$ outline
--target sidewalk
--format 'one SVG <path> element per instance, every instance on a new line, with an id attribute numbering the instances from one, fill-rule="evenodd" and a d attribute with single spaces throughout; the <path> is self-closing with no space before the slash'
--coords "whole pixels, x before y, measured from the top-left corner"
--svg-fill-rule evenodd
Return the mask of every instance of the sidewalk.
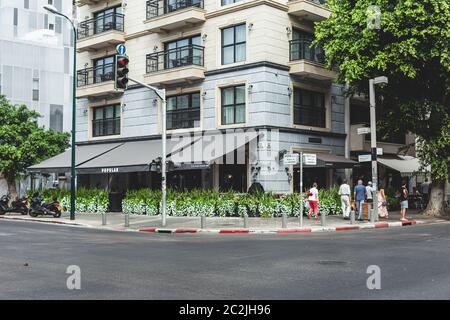
<path id="1" fill-rule="evenodd" d="M 125 215 L 118 213 L 109 213 L 106 215 L 107 219 L 107 225 L 102 226 L 102 214 L 78 214 L 75 221 L 71 221 L 68 213 L 64 213 L 61 218 L 56 218 L 43 216 L 35 218 L 13 214 L 0 215 L 0 219 L 32 221 L 39 222 L 60 224 L 108 230 L 123 231 L 173 233 L 198 233 L 202 232 L 213 233 L 280 233 L 325 232 L 394 227 L 417 224 L 446 222 L 446 220 L 429 217 L 418 214 L 417 211 L 411 210 L 408 215 L 411 221 L 407 222 L 400 222 L 400 216 L 399 212 L 391 212 L 388 220 L 382 219 L 374 224 L 369 221 L 360 222 L 356 221 L 353 225 L 349 220 L 345 220 L 340 216 L 327 216 L 325 225 L 323 226 L 320 220 L 316 221 L 312 219 L 303 218 L 303 225 L 300 229 L 299 218 L 287 218 L 287 228 L 282 228 L 282 218 L 248 218 L 248 223 L 247 228 L 244 228 L 244 218 L 222 218 L 218 217 L 206 218 L 206 224 L 204 229 L 201 229 L 201 221 L 200 217 L 167 217 L 167 221 L 166 226 L 162 229 L 160 216 L 148 216 L 130 215 L 129 220 L 130 226 L 125 228 Z"/>

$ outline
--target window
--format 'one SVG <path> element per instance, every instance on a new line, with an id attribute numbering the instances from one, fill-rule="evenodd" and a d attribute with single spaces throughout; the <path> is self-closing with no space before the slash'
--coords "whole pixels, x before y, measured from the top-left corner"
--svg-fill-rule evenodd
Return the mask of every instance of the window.
<path id="1" fill-rule="evenodd" d="M 120 122 L 121 118 L 120 111 L 120 105 L 112 105 L 110 106 L 100 107 L 96 107 L 93 111 L 93 115 L 92 136 L 95 137 L 114 135 L 120 135 Z"/>
<path id="2" fill-rule="evenodd" d="M 25 9 L 29 9 L 29 0 L 24 0 L 24 7 Z"/>
<path id="3" fill-rule="evenodd" d="M 199 127 L 200 121 L 200 93 L 196 92 L 198 93 L 193 93 L 169 97 L 167 99 L 167 129 L 178 129 Z"/>
<path id="4" fill-rule="evenodd" d="M 314 35 L 300 30 L 294 29 L 290 43 L 290 61 L 300 60 L 304 59 L 318 63 L 324 63 L 325 56 L 322 48 L 318 47 L 312 47 L 311 44 L 314 40 Z"/>
<path id="5" fill-rule="evenodd" d="M 199 34 L 195 36 L 181 39 L 166 43 L 164 44 L 165 52 L 165 69 L 169 69 L 177 67 L 195 64 L 196 65 L 203 65 L 203 51 L 201 47 L 201 39 Z"/>
<path id="6" fill-rule="evenodd" d="M 96 34 L 111 30 L 119 30 L 123 31 L 123 25 L 124 23 L 122 14 L 123 12 L 121 5 L 116 7 L 112 7 L 102 11 L 97 12 L 94 14 L 95 22 L 95 34 Z"/>
<path id="7" fill-rule="evenodd" d="M 325 94 L 318 92 L 295 88 L 294 91 L 294 124 L 326 128 L 326 117 L 325 98 Z"/>
<path id="8" fill-rule="evenodd" d="M 242 1 L 240 0 L 221 0 L 221 5 L 224 6 L 230 4 L 236 3 Z"/>
<path id="9" fill-rule="evenodd" d="M 115 68 L 114 61 L 114 56 L 109 56 L 107 57 L 99 58 L 94 61 L 94 83 L 100 83 L 102 82 L 114 80 L 114 72 Z"/>
<path id="10" fill-rule="evenodd" d="M 54 131 L 61 132 L 63 131 L 63 106 L 61 105 L 50 105 L 50 129 L 53 129 Z"/>
<path id="11" fill-rule="evenodd" d="M 39 79 L 33 79 L 33 83 L 32 96 L 32 100 L 35 101 L 39 101 Z"/>
<path id="12" fill-rule="evenodd" d="M 239 85 L 241 86 L 236 86 L 224 88 L 221 91 L 221 101 L 222 125 L 227 125 L 245 123 L 245 85 Z"/>
<path id="13" fill-rule="evenodd" d="M 16 8 L 14 8 L 13 13 L 13 24 L 14 26 L 18 26 L 18 9 Z"/>
<path id="14" fill-rule="evenodd" d="M 246 57 L 246 31 L 245 24 L 239 25 L 223 29 L 222 30 L 222 65 L 238 62 L 245 61 Z"/>

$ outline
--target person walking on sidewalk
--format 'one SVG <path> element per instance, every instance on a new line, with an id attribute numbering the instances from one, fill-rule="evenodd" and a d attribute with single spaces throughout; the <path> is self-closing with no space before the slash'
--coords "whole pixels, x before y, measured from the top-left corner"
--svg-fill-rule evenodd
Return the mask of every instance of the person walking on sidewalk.
<path id="1" fill-rule="evenodd" d="M 363 186 L 363 182 L 360 178 L 357 185 L 354 189 L 354 196 L 356 207 L 357 212 L 358 210 L 358 221 L 362 221 L 362 205 L 364 202 L 366 193 L 366 189 L 364 185 Z"/>
<path id="2" fill-rule="evenodd" d="M 343 182 L 340 186 L 338 194 L 340 195 L 341 199 L 341 205 L 344 219 L 347 220 L 350 218 L 351 201 L 350 196 L 351 193 L 350 186 L 348 185 L 346 180 L 343 180 Z"/>
<path id="3" fill-rule="evenodd" d="M 367 203 L 371 204 L 372 202 L 373 204 L 373 190 L 372 183 L 373 182 L 369 181 L 367 186 L 366 187 L 366 197 Z"/>
<path id="4" fill-rule="evenodd" d="M 310 209 L 308 215 L 308 219 L 310 219 L 312 213 L 314 213 L 314 216 L 315 220 L 318 220 L 318 206 L 319 198 L 317 186 L 317 183 L 313 183 L 313 185 L 310 189 L 308 193 L 308 201 Z"/>
<path id="5" fill-rule="evenodd" d="M 406 213 L 408 208 L 408 191 L 406 185 L 406 183 L 403 183 L 402 188 L 401 186 L 400 196 L 401 212 L 400 210 L 401 217 L 400 221 L 407 221 Z"/>
<path id="6" fill-rule="evenodd" d="M 380 218 L 383 218 L 388 219 L 388 216 L 387 203 L 384 189 L 381 185 L 380 188 L 377 194 L 378 202 L 378 213 Z"/>

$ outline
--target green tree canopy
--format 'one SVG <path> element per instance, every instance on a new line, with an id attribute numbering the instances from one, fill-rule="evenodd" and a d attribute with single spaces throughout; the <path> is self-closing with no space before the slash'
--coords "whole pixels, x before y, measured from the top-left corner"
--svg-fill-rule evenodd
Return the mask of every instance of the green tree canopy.
<path id="1" fill-rule="evenodd" d="M 4 96 L 0 96 L 0 174 L 6 178 L 10 192 L 15 194 L 15 182 L 19 175 L 25 172 L 27 167 L 63 152 L 69 145 L 69 134 L 46 129 L 38 126 L 37 120 L 40 116 L 37 112 L 29 110 L 25 105 L 18 106 L 12 105 Z"/>
<path id="2" fill-rule="evenodd" d="M 349 85 L 348 93 L 368 93 L 368 79 L 383 75 L 389 77 L 389 84 L 381 88 L 377 87 L 377 92 L 385 98 L 379 106 L 383 109 L 383 116 L 379 122 L 382 127 L 394 132 L 411 132 L 417 135 L 423 143 L 423 150 L 418 152 L 423 165 L 431 165 L 432 180 L 443 183 L 449 175 L 448 168 L 450 164 L 449 150 L 450 92 L 450 0 L 328 0 L 327 4 L 332 12 L 330 18 L 317 24 L 315 45 L 323 46 L 326 53 L 326 62 L 328 67 L 338 71 L 338 82 Z M 368 23 L 372 17 L 372 6 L 376 6 L 381 14 L 379 28 L 373 28 L 373 24 Z M 432 143 L 434 152 L 426 152 Z"/>

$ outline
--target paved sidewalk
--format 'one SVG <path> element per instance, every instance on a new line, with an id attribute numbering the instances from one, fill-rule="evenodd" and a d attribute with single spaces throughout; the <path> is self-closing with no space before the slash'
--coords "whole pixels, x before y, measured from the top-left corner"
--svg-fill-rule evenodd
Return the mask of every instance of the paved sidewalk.
<path id="1" fill-rule="evenodd" d="M 303 226 L 300 228 L 299 218 L 287 218 L 287 228 L 282 228 L 282 218 L 248 218 L 248 227 L 244 228 L 244 218 L 207 218 L 205 228 L 201 230 L 201 219 L 198 217 L 167 217 L 167 223 L 164 229 L 161 225 L 161 216 L 147 216 L 129 215 L 130 226 L 126 229 L 125 224 L 125 215 L 118 213 L 107 213 L 107 224 L 102 226 L 102 214 L 78 214 L 75 221 L 71 221 L 68 213 L 64 213 L 61 218 L 47 217 L 43 216 L 35 218 L 13 214 L 7 214 L 0 217 L 4 219 L 31 221 L 60 224 L 119 231 L 133 231 L 152 232 L 175 233 L 196 233 L 200 232 L 221 233 L 285 233 L 308 232 L 324 232 L 378 228 L 393 227 L 406 225 L 445 222 L 446 220 L 429 217 L 420 214 L 412 210 L 408 215 L 410 220 L 410 223 L 401 223 L 399 212 L 391 212 L 388 220 L 382 219 L 374 224 L 368 221 L 360 222 L 357 221 L 352 225 L 349 220 L 345 220 L 340 216 L 327 216 L 325 225 L 322 225 L 321 220 L 316 221 L 313 219 L 309 220 L 305 217 L 303 220 Z"/>

